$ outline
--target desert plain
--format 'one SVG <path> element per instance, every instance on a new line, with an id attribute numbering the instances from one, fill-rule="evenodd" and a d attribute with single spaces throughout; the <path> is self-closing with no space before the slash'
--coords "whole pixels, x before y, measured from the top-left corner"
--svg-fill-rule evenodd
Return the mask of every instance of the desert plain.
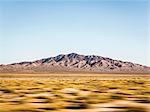
<path id="1" fill-rule="evenodd" d="M 64 74 L 8 74 L 4 74 L 0 73 L 0 112 L 150 112 L 150 74 Z"/>

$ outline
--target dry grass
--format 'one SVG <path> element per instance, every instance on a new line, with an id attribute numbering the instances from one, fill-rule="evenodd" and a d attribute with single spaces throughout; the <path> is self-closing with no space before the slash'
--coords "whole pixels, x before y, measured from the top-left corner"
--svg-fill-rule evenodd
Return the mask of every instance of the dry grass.
<path id="1" fill-rule="evenodd" d="M 60 75 L 62 74 L 54 74 L 50 75 L 46 74 L 15 74 L 12 75 L 8 74 L 0 74 L 0 112 L 77 112 L 135 112 L 150 112 L 149 108 L 150 104 L 150 82 L 149 75 L 133 75 L 135 76 L 129 75 L 127 76 L 119 74 L 113 75 L 108 74 L 104 75 L 92 74 L 80 74 L 76 75 L 66 74 Z M 43 77 L 40 76 L 43 75 Z"/>

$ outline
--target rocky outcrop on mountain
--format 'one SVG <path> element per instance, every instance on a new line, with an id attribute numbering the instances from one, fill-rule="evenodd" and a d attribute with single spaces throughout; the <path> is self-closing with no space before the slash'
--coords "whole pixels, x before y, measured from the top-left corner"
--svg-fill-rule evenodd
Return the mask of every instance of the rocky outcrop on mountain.
<path id="1" fill-rule="evenodd" d="M 150 73 L 150 67 L 144 66 L 142 65 L 129 62 L 119 61 L 121 60 L 115 60 L 113 59 L 100 56 L 93 55 L 89 55 L 85 56 L 86 55 L 80 55 L 75 53 L 71 53 L 69 54 L 61 54 L 57 56 L 43 59 L 38 60 L 31 62 L 24 62 L 16 63 L 5 65 L 0 65 L 0 72 L 3 73 L 59 73 L 84 72 L 103 73 Z"/>

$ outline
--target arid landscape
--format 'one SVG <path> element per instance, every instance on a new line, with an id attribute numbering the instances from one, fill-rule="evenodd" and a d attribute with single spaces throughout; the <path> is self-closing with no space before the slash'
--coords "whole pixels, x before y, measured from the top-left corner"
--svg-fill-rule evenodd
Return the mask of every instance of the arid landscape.
<path id="1" fill-rule="evenodd" d="M 150 67 L 145 66 L 138 64 L 116 60 L 99 56 L 91 55 L 86 56 L 73 53 L 64 55 L 62 54 L 57 56 L 34 61 L 30 62 L 26 62 L 14 63 L 0 66 L 0 112 L 150 112 L 150 77 L 149 70 L 150 72 Z"/>
<path id="2" fill-rule="evenodd" d="M 5 65 L 0 65 L 0 73 L 32 73 L 37 73 L 35 74 L 42 73 L 84 73 L 124 73 L 128 74 L 129 73 L 150 73 L 150 67 L 139 64 L 113 59 L 111 58 L 94 55 L 83 55 L 75 53 L 70 53 L 68 54 L 60 54 L 54 57 L 45 58 L 33 61 L 27 61 L 16 63 L 9 64 Z"/>
<path id="3" fill-rule="evenodd" d="M 0 74 L 0 112 L 150 112 L 150 74 Z"/>
<path id="4" fill-rule="evenodd" d="M 150 4 L 149 0 L 0 0 L 0 112 L 150 112 L 150 37 L 148 27 L 150 22 L 149 15 Z"/>

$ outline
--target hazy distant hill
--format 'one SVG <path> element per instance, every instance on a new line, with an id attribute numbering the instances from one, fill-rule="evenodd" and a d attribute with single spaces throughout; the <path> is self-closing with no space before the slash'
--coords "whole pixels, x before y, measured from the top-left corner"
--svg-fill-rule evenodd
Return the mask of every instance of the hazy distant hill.
<path id="1" fill-rule="evenodd" d="M 31 62 L 24 62 L 16 63 L 5 65 L 0 65 L 0 72 L 3 73 L 55 73 L 67 73 L 86 72 L 105 73 L 150 73 L 150 67 L 144 66 L 139 64 L 135 64 L 130 62 L 126 62 L 109 58 L 94 55 L 90 55 L 84 56 L 86 55 L 80 55 L 75 53 L 72 53 L 68 54 L 61 54 L 57 56 L 43 59 L 38 60 Z"/>

